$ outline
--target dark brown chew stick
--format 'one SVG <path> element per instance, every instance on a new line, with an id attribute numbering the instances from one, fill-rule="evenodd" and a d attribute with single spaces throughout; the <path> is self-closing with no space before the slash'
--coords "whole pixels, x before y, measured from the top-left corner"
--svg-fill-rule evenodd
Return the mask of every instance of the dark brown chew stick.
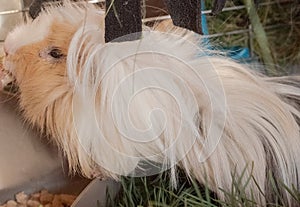
<path id="1" fill-rule="evenodd" d="M 201 19 L 201 0 L 165 0 L 166 4 L 174 25 L 188 29 L 200 34 L 202 34 Z"/>
<path id="2" fill-rule="evenodd" d="M 123 41 L 135 40 L 140 38 L 140 33 L 142 30 L 141 1 L 142 0 L 106 0 L 106 5 L 107 15 L 105 19 L 105 42 L 118 41 L 118 42 Z M 201 19 L 201 0 L 160 0 L 156 0 L 155 4 L 161 5 L 162 1 L 166 4 L 169 13 L 173 21 L 174 25 L 188 29 L 200 34 L 202 34 Z M 33 19 L 37 17 L 43 7 L 43 2 L 59 1 L 57 0 L 33 0 L 29 10 L 29 14 Z M 226 0 L 215 0 L 214 4 L 214 8 L 212 10 L 212 14 L 216 14 L 220 12 L 223 8 L 225 4 Z M 150 5 L 151 0 L 149 0 L 145 2 Z"/>
<path id="3" fill-rule="evenodd" d="M 43 7 L 43 4 L 49 2 L 53 2 L 58 1 L 60 0 L 33 0 L 29 8 L 29 15 L 34 19 L 38 16 L 41 11 Z"/>
<path id="4" fill-rule="evenodd" d="M 142 30 L 141 4 L 139 0 L 106 0 L 106 5 L 107 15 L 105 19 L 105 42 L 118 41 L 116 42 L 124 41 L 135 40 L 140 38 L 140 33 Z"/>

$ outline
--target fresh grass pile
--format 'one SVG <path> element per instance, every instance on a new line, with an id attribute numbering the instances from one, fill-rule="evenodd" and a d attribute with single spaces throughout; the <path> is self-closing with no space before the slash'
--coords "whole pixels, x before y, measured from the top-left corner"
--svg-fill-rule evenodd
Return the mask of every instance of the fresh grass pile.
<path id="1" fill-rule="evenodd" d="M 116 199 L 108 199 L 108 206 L 120 206 L 124 207 L 143 206 L 151 207 L 166 206 L 171 206 L 175 207 L 182 206 L 217 206 L 217 203 L 215 203 L 216 197 L 213 193 L 209 191 L 206 187 L 202 185 L 198 185 L 196 181 L 187 179 L 183 173 L 179 173 L 178 179 L 179 183 L 177 188 L 175 189 L 170 182 L 170 177 L 169 172 L 165 172 L 156 176 L 142 177 L 122 177 L 121 181 L 122 187 Z"/>
<path id="2" fill-rule="evenodd" d="M 255 207 L 259 205 L 254 202 L 252 198 L 247 197 L 245 192 L 252 177 L 245 179 L 243 174 L 238 176 L 233 173 L 232 175 L 233 179 L 231 190 L 228 192 L 224 191 L 226 202 L 218 199 L 215 193 L 210 191 L 205 185 L 201 185 L 194 180 L 186 177 L 182 171 L 179 171 L 178 182 L 179 180 L 178 187 L 174 188 L 170 182 L 170 175 L 168 171 L 155 176 L 143 177 L 122 177 L 121 182 L 121 189 L 116 198 L 108 197 L 107 200 L 107 206 L 112 207 L 118 206 L 123 207 L 180 207 L 178 206 L 187 207 L 241 207 L 239 206 L 248 207 Z M 272 201 L 267 204 L 267 206 L 274 207 L 284 207 L 281 203 L 282 198 L 276 189 L 277 186 L 283 188 L 289 192 L 296 201 L 300 204 L 300 192 L 293 188 L 289 188 L 278 181 L 270 178 L 270 182 L 274 189 L 274 193 Z"/>

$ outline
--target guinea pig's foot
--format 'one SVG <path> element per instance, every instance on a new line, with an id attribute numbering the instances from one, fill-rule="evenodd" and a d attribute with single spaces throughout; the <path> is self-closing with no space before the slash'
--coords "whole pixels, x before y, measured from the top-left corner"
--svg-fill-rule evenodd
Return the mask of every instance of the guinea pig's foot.
<path id="1" fill-rule="evenodd" d="M 4 86 L 2 90 L 7 93 L 12 94 L 16 94 L 18 91 L 18 87 L 13 80 L 12 82 L 10 82 Z"/>
<path id="2" fill-rule="evenodd" d="M 10 94 L 14 94 L 17 93 L 18 89 L 17 85 L 15 81 L 15 79 L 11 73 L 4 69 L 3 64 L 2 66 L 2 61 L 0 61 L 0 91 L 6 93 Z"/>
<path id="3" fill-rule="evenodd" d="M 100 170 L 101 169 L 94 169 L 91 173 L 90 178 L 93 179 L 95 178 L 102 179 L 104 178 L 104 176 Z"/>

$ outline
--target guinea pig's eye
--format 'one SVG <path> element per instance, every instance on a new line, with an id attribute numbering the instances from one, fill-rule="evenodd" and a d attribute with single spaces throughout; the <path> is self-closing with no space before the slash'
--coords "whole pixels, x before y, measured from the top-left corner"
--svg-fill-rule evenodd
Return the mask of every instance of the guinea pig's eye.
<path id="1" fill-rule="evenodd" d="M 64 56 L 61 50 L 57 48 L 53 48 L 49 53 L 50 56 L 56 59 L 58 59 Z"/>

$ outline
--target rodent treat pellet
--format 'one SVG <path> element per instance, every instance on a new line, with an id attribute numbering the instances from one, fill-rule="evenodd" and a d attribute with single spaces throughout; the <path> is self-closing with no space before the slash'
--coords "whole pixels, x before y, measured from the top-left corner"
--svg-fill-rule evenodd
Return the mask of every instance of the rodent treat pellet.
<path id="1" fill-rule="evenodd" d="M 1 207 L 70 207 L 76 198 L 76 196 L 75 195 L 65 194 L 53 194 L 49 192 L 46 190 L 42 190 L 42 191 L 28 195 L 23 192 L 21 192 L 15 195 L 15 200 L 10 200 L 8 201 L 4 204 L 0 206 Z"/>

